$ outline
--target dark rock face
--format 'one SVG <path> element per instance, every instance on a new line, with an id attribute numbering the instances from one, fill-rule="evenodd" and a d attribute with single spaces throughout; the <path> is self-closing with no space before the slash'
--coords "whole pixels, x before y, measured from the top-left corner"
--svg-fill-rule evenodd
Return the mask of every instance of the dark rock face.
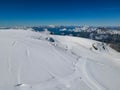
<path id="1" fill-rule="evenodd" d="M 116 44 L 112 43 L 111 42 L 110 47 L 118 51 L 119 53 L 120 51 L 120 43 Z"/>

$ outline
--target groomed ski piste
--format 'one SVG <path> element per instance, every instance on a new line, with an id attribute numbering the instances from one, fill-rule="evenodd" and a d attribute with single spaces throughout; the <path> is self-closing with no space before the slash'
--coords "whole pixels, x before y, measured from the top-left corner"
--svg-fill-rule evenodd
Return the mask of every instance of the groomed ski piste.
<path id="1" fill-rule="evenodd" d="M 6 30 L 0 30 L 0 90 L 120 90 L 120 54 L 114 50 L 109 47 L 109 45 L 96 41 L 88 39 L 69 36 L 64 36 L 50 35 L 49 32 L 35 32 L 30 29 L 26 30 L 18 29 L 10 29 Z"/>

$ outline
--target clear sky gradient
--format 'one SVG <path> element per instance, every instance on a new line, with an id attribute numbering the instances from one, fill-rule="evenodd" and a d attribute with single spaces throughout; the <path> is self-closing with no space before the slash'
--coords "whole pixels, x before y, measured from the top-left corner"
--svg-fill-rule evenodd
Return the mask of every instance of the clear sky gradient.
<path id="1" fill-rule="evenodd" d="M 26 26 L 43 25 L 47 25 L 51 24 L 60 25 L 101 25 L 120 25 L 120 0 L 0 0 L 0 26 Z"/>

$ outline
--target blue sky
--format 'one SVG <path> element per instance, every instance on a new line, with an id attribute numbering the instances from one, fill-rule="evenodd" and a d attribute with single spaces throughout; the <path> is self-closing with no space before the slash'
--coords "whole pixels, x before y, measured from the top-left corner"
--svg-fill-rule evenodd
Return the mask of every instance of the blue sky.
<path id="1" fill-rule="evenodd" d="M 100 26 L 105 25 L 120 25 L 120 0 L 0 0 L 0 26 L 24 26 L 43 25 L 47 25 L 51 24 L 60 25 L 96 25 Z"/>

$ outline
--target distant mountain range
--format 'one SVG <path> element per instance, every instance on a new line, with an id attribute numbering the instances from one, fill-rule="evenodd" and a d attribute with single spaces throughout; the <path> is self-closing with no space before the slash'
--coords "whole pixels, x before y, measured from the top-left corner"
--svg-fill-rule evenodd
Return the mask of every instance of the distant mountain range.
<path id="1" fill-rule="evenodd" d="M 98 27 L 90 26 L 84 25 L 86 26 L 58 26 L 51 25 L 47 26 L 42 26 L 26 27 L 0 27 L 0 29 L 21 29 L 28 30 L 26 29 L 30 28 L 34 31 L 40 32 L 48 30 L 46 31 L 48 31 L 52 34 L 57 35 L 65 35 L 69 36 L 82 37 L 91 39 L 107 43 L 108 44 L 113 48 L 118 51 L 120 51 L 120 26 L 108 26 L 104 27 L 100 26 Z"/>

